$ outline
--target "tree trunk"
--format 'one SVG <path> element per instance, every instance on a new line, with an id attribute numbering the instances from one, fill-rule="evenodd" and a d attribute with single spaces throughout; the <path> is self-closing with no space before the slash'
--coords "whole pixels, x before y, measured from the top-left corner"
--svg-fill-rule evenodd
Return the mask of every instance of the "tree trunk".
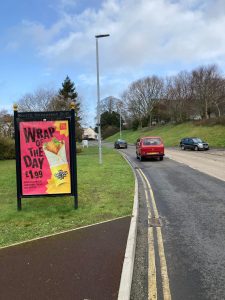
<path id="1" fill-rule="evenodd" d="M 206 100 L 205 103 L 205 118 L 208 119 L 209 119 L 208 110 L 208 104 Z"/>
<path id="2" fill-rule="evenodd" d="M 150 112 L 149 117 L 149 128 L 151 128 L 152 122 L 152 117 Z"/>
<path id="3" fill-rule="evenodd" d="M 219 107 L 218 103 L 217 105 L 216 103 L 216 107 L 218 111 L 218 117 L 221 117 L 221 113 Z"/>

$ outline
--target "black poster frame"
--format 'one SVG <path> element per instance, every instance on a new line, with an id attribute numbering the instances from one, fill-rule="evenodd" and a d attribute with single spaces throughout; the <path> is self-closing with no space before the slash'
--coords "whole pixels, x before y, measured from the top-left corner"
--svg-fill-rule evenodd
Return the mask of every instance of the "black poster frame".
<path id="1" fill-rule="evenodd" d="M 77 153 L 76 148 L 75 115 L 75 107 L 71 104 L 71 111 L 59 111 L 37 112 L 18 112 L 16 104 L 14 107 L 14 119 L 15 141 L 16 167 L 17 196 L 17 210 L 22 210 L 22 198 L 50 197 L 70 196 L 74 196 L 74 208 L 77 209 L 78 207 L 77 181 Z M 20 138 L 20 131 L 19 126 L 20 122 L 44 121 L 56 121 L 58 120 L 64 120 L 68 121 L 69 127 L 70 166 L 71 182 L 71 193 L 50 194 L 46 194 L 24 195 L 22 193 L 21 161 Z"/>

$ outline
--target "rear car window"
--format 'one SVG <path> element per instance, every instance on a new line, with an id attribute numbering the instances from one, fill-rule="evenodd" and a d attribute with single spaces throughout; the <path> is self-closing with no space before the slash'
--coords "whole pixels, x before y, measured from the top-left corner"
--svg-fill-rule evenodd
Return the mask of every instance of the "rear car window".
<path id="1" fill-rule="evenodd" d="M 198 138 L 194 138 L 193 141 L 196 143 L 202 143 L 202 140 Z"/>
<path id="2" fill-rule="evenodd" d="M 161 142 L 160 138 L 147 138 L 143 140 L 143 145 L 160 145 L 161 143 Z"/>

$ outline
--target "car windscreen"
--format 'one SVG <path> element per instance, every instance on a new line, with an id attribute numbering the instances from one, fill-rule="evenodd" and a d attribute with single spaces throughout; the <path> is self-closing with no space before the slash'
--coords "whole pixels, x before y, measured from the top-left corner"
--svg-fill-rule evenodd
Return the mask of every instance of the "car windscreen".
<path id="1" fill-rule="evenodd" d="M 126 143 L 126 141 L 124 140 L 118 140 L 119 143 Z"/>
<path id="2" fill-rule="evenodd" d="M 160 145 L 161 143 L 161 139 L 159 138 L 145 138 L 143 141 L 143 145 Z"/>
<path id="3" fill-rule="evenodd" d="M 195 138 L 193 139 L 194 143 L 202 143 L 202 140 L 198 138 Z"/>

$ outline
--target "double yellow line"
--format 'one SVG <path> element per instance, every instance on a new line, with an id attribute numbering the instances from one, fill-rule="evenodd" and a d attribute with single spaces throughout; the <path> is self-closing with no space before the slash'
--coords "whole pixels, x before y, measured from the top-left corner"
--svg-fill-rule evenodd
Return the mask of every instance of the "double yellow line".
<path id="1" fill-rule="evenodd" d="M 153 226 L 157 227 L 156 228 L 156 236 L 158 248 L 158 252 L 160 263 L 160 271 L 162 283 L 163 297 L 164 300 L 171 300 L 171 297 L 167 267 L 163 242 L 161 229 L 159 221 L 159 216 L 154 196 L 154 194 L 149 181 L 141 169 L 136 169 L 143 183 L 145 194 L 146 203 L 148 211 L 148 261 L 149 262 L 148 269 L 148 300 L 156 300 L 158 295 L 157 290 L 156 262 L 155 256 L 154 237 L 154 233 Z"/>

